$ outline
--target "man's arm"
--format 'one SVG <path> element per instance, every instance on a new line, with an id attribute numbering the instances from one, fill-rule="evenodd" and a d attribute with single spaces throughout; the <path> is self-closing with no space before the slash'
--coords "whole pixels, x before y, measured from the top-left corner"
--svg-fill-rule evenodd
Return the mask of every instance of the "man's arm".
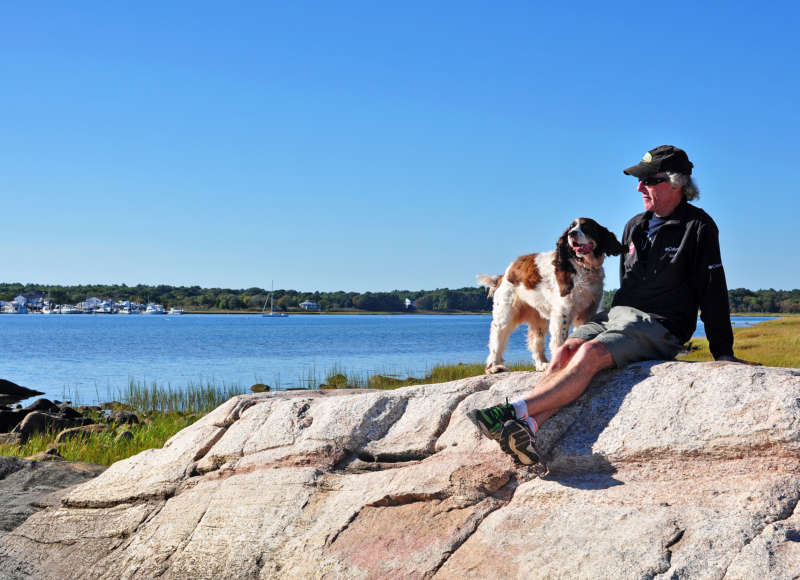
<path id="1" fill-rule="evenodd" d="M 698 294 L 701 321 L 703 321 L 711 352 L 716 360 L 737 360 L 733 355 L 733 334 L 731 329 L 729 305 L 726 281 L 722 264 L 717 227 L 712 222 L 702 224 L 698 231 L 698 255 L 694 280 Z"/>

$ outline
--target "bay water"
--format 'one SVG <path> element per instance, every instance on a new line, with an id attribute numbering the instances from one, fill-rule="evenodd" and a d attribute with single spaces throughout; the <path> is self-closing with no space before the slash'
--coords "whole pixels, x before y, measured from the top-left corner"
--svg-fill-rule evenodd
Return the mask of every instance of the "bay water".
<path id="1" fill-rule="evenodd" d="M 238 385 L 245 389 L 254 383 L 266 383 L 274 388 L 315 387 L 331 373 L 342 371 L 351 376 L 365 377 L 375 374 L 422 377 L 436 364 L 482 363 L 486 358 L 491 315 L 295 315 L 284 318 L 267 318 L 252 314 L 238 315 L 126 316 L 112 315 L 0 315 L 0 377 L 43 392 L 47 398 L 89 403 L 111 400 L 132 381 L 181 389 L 190 384 Z M 525 326 L 512 334 L 505 356 L 506 362 L 531 362 L 525 343 Z M 768 319 L 764 317 L 733 317 L 733 325 L 748 325 Z M 700 322 L 695 336 L 705 335 Z"/>

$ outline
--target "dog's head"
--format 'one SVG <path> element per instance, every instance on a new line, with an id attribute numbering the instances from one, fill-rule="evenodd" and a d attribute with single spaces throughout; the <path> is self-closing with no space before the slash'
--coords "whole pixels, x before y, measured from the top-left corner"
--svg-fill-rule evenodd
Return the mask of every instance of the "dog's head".
<path id="1" fill-rule="evenodd" d="M 558 240 L 556 256 L 554 264 L 561 295 L 565 296 L 573 289 L 572 274 L 576 273 L 575 265 L 589 269 L 599 269 L 602 265 L 606 255 L 620 255 L 627 249 L 621 244 L 613 233 L 592 219 L 583 217 L 574 220 Z"/>
<path id="2" fill-rule="evenodd" d="M 625 247 L 621 244 L 613 233 L 590 218 L 578 218 L 572 222 L 559 241 L 559 245 L 565 242 L 577 257 L 583 259 L 591 254 L 602 262 L 604 255 L 619 255 L 625 252 Z"/>

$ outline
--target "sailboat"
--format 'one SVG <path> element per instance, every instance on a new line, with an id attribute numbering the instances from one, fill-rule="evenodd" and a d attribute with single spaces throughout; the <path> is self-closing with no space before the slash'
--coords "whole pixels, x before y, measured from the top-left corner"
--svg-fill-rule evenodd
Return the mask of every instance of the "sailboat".
<path id="1" fill-rule="evenodd" d="M 274 311 L 273 306 L 274 283 L 273 282 L 270 294 L 268 300 L 265 300 L 265 304 L 262 310 L 262 317 L 289 317 L 288 313 L 284 312 L 278 312 Z M 267 302 L 269 303 L 269 312 L 266 312 Z"/>

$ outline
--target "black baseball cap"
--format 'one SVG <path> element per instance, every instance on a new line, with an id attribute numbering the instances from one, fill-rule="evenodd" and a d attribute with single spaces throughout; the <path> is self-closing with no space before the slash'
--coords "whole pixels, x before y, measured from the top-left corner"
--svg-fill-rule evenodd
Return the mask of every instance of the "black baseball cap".
<path id="1" fill-rule="evenodd" d="M 662 145 L 649 151 L 642 157 L 642 161 L 624 170 L 625 174 L 641 178 L 649 177 L 661 172 L 673 172 L 691 176 L 693 166 L 684 150 L 670 145 Z"/>

